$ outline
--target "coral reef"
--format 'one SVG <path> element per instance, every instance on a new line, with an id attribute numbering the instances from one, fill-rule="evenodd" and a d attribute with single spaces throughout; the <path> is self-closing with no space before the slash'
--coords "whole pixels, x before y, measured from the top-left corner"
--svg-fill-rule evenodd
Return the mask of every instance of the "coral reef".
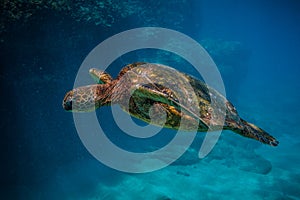
<path id="1" fill-rule="evenodd" d="M 93 22 L 97 25 L 110 26 L 115 22 L 115 18 L 121 17 L 123 18 L 133 14 L 135 12 L 140 10 L 140 7 L 135 0 L 123 1 L 103 0 L 105 1 L 87 1 L 77 0 L 73 1 L 69 0 L 31 0 L 27 1 L 21 0 L 6 1 L 1 2 L 1 10 L 3 11 L 1 15 L 2 22 L 1 27 L 8 22 L 21 20 L 24 22 L 28 21 L 34 15 L 41 10 L 50 10 L 64 13 L 70 16 L 75 20 L 89 22 L 89 21 Z"/>
<path id="2" fill-rule="evenodd" d="M 188 5 L 185 0 L 175 0 L 171 2 L 165 1 L 146 2 L 138 0 L 129 0 L 125 1 L 119 0 L 97 0 L 93 1 L 73 0 L 15 0 L 5 0 L 0 3 L 0 34 L 6 30 L 8 24 L 15 22 L 21 24 L 29 21 L 38 13 L 48 11 L 65 15 L 72 18 L 73 20 L 84 23 L 90 23 L 97 26 L 110 27 L 117 22 L 123 19 L 133 17 L 136 22 L 140 23 L 140 26 L 144 25 L 147 26 L 160 26 L 168 24 L 180 27 L 184 18 L 180 12 L 171 11 L 169 7 L 175 4 L 183 5 L 177 9 L 183 9 Z M 164 16 L 162 21 L 160 16 Z"/>

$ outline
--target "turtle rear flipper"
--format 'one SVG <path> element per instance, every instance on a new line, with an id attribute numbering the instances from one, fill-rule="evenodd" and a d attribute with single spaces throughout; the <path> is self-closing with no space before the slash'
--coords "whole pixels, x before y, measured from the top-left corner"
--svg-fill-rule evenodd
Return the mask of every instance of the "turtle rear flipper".
<path id="1" fill-rule="evenodd" d="M 266 144 L 273 146 L 277 146 L 279 143 L 274 137 L 270 135 L 265 131 L 258 127 L 253 124 L 250 123 L 242 119 L 241 120 L 242 124 L 243 122 L 243 129 L 241 130 L 235 131 L 237 132 L 243 136 L 247 137 L 252 138 Z"/>

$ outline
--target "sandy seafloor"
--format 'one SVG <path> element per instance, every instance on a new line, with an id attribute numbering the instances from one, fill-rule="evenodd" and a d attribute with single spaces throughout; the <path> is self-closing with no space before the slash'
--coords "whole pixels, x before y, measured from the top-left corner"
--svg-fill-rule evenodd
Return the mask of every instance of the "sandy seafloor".
<path id="1" fill-rule="evenodd" d="M 270 200 L 289 199 L 300 199 L 300 116 L 299 112 L 300 84 L 299 80 L 300 24 L 300 4 L 296 1 L 228 1 L 224 3 L 217 1 L 178 1 L 170 3 L 157 0 L 157 4 L 140 1 L 130 1 L 129 5 L 116 1 L 111 4 L 103 0 L 106 9 L 100 17 L 94 16 L 90 7 L 79 12 L 76 8 L 89 6 L 83 4 L 72 9 L 58 9 L 57 5 L 45 10 L 31 6 L 26 6 L 13 10 L 13 12 L 32 13 L 32 17 L 9 18 L 7 14 L 2 14 L 0 53 L 1 113 L 0 128 L 2 137 L 1 142 L 1 199 L 60 199 L 119 200 L 134 199 L 157 200 L 224 199 L 266 199 Z M 142 174 L 123 173 L 109 168 L 96 160 L 85 148 L 78 137 L 71 114 L 62 109 L 61 102 L 66 92 L 72 88 L 77 71 L 85 57 L 94 47 L 107 38 L 122 31 L 143 26 L 155 26 L 173 29 L 186 34 L 205 46 L 217 64 L 223 78 L 228 98 L 235 106 L 243 118 L 261 127 L 278 139 L 279 147 L 272 147 L 240 136 L 230 131 L 223 131 L 219 141 L 211 153 L 203 159 L 198 159 L 198 152 L 204 135 L 200 132 L 189 150 L 175 163 L 158 171 Z M 140 144 L 140 140 L 132 140 L 124 135 L 113 121 L 109 107 L 97 110 L 98 119 L 106 128 L 111 139 L 125 148 L 134 149 L 141 147 L 160 147 L 177 133 L 164 128 L 159 136 Z M 171 57 L 159 53 L 139 52 L 118 59 L 107 70 L 115 77 L 122 66 L 131 62 L 145 60 L 171 65 L 178 70 L 193 74 L 193 70 L 181 65 Z M 101 1 L 95 1 L 101 10 Z M 37 1 L 36 5 L 42 6 L 43 2 Z"/>

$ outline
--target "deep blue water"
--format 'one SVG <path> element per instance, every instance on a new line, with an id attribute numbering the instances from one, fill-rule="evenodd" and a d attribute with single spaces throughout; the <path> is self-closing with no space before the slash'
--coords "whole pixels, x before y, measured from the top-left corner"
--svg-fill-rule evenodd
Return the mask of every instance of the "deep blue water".
<path id="1" fill-rule="evenodd" d="M 299 104 L 300 90 L 300 56 L 300 2 L 291 0 L 285 1 L 176 1 L 172 2 L 160 1 L 152 2 L 134 1 L 126 5 L 116 0 L 103 15 L 108 22 L 113 22 L 107 26 L 100 24 L 96 25 L 94 20 L 78 20 L 78 15 L 53 9 L 43 9 L 36 12 L 28 19 L 10 20 L 2 13 L 6 31 L 1 32 L 0 54 L 1 58 L 1 99 L 0 110 L 2 115 L 0 123 L 2 137 L 1 142 L 1 199 L 176 199 L 300 199 L 300 138 L 299 134 L 300 124 Z M 241 116 L 266 130 L 280 141 L 279 147 L 271 147 L 240 136 L 230 131 L 224 131 L 214 150 L 205 158 L 201 160 L 196 156 L 204 135 L 199 133 L 190 150 L 172 165 L 154 172 L 143 174 L 132 174 L 120 172 L 110 168 L 97 161 L 85 148 L 77 134 L 71 113 L 63 111 L 61 103 L 65 93 L 73 87 L 77 71 L 87 54 L 97 45 L 109 37 L 126 30 L 145 26 L 155 26 L 173 29 L 182 32 L 205 46 L 218 66 L 225 84 L 228 99 L 234 104 Z M 113 121 L 109 106 L 97 110 L 98 117 L 113 141 L 123 147 L 133 150 L 146 146 L 161 147 L 173 137 L 176 131 L 165 129 L 151 140 L 144 141 L 126 137 Z M 178 64 L 186 61 L 174 61 L 174 56 L 162 54 L 149 50 L 124 55 L 113 63 L 107 70 L 115 77 L 123 65 L 136 61 L 144 60 L 163 63 L 196 76 L 192 68 Z M 126 8 L 134 13 L 123 17 L 117 9 L 118 4 Z M 32 9 L 25 6 L 24 11 Z"/>

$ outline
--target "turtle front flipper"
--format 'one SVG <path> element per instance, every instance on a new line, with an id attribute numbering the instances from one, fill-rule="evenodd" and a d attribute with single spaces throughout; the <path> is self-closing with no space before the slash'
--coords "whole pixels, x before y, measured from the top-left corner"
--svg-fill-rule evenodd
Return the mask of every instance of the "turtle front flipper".
<path id="1" fill-rule="evenodd" d="M 168 110 L 172 111 L 172 107 L 177 109 L 176 110 L 176 111 L 174 109 L 174 112 L 181 112 L 179 111 L 183 110 L 187 113 L 186 114 L 195 119 L 199 121 L 199 127 L 201 127 L 201 129 L 206 129 L 207 131 L 209 127 L 207 123 L 200 118 L 200 113 L 196 114 L 193 110 L 182 104 L 180 102 L 176 97 L 171 90 L 160 85 L 159 84 L 151 83 L 152 84 L 136 85 L 134 89 L 133 91 L 132 89 L 132 94 L 135 99 L 135 97 L 149 99 L 155 102 L 160 102 L 166 104 L 170 106 Z"/>
<path id="2" fill-rule="evenodd" d="M 252 138 L 266 144 L 273 146 L 277 146 L 279 143 L 274 137 L 270 135 L 265 131 L 258 127 L 242 119 L 241 118 L 242 125 L 243 123 L 243 128 L 238 130 L 233 130 L 236 132 L 246 137 Z"/>
<path id="3" fill-rule="evenodd" d="M 91 68 L 89 71 L 90 76 L 93 78 L 96 83 L 101 84 L 111 83 L 113 79 L 112 78 L 107 72 L 94 68 Z"/>

